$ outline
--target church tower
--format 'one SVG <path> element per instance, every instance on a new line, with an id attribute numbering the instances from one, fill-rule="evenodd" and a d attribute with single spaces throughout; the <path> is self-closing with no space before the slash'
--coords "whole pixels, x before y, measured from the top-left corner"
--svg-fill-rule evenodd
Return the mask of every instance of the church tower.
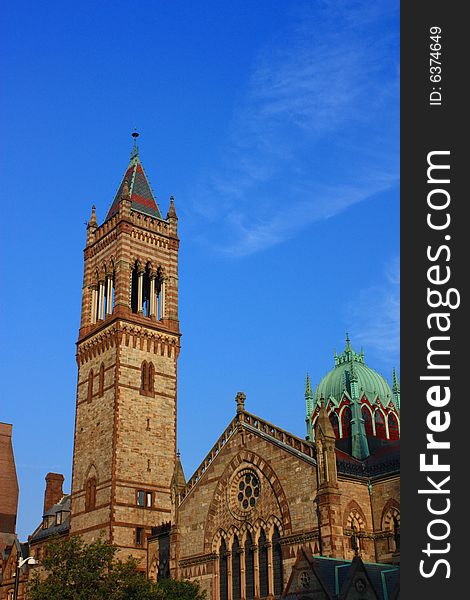
<path id="1" fill-rule="evenodd" d="M 171 519 L 171 483 L 176 463 L 176 427 L 177 365 L 180 335 L 178 315 L 178 253 L 177 218 L 172 197 L 166 219 L 162 216 L 141 163 L 134 133 L 134 146 L 129 164 L 104 222 L 98 225 L 94 206 L 88 223 L 84 262 L 81 321 L 77 349 L 78 374 L 71 505 L 71 534 L 81 534 L 87 542 L 102 537 L 117 545 L 122 554 L 145 558 L 146 537 L 153 527 Z"/>

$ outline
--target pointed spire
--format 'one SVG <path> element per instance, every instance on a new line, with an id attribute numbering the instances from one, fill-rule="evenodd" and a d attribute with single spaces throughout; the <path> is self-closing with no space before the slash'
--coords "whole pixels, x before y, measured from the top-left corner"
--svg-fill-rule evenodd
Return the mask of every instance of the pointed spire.
<path id="1" fill-rule="evenodd" d="M 311 385 L 310 377 L 308 373 L 307 373 L 306 377 L 305 392 L 305 399 L 308 400 L 313 400 L 313 395 Z"/>
<path id="2" fill-rule="evenodd" d="M 346 332 L 346 345 L 345 347 L 346 351 L 350 351 L 351 350 L 351 346 L 348 332 Z"/>
<path id="3" fill-rule="evenodd" d="M 139 134 L 135 131 L 131 134 L 134 139 L 134 146 L 132 150 L 130 162 L 124 175 L 107 215 L 106 220 L 108 220 L 118 212 L 119 208 L 119 204 L 123 196 L 131 200 L 131 209 L 147 216 L 155 218 L 163 219 L 139 157 L 139 153 L 136 141 Z"/>
<path id="4" fill-rule="evenodd" d="M 121 193 L 121 198 L 129 199 L 130 197 L 130 193 L 128 180 L 126 179 L 125 178 Z"/>
<path id="5" fill-rule="evenodd" d="M 173 473 L 171 485 L 175 490 L 178 495 L 186 485 L 186 480 L 180 458 L 180 451 L 178 450 L 176 457 L 174 472 Z"/>
<path id="6" fill-rule="evenodd" d="M 398 376 L 395 368 L 393 368 L 392 375 L 392 389 L 393 399 L 396 406 L 399 411 L 400 409 L 400 386 Z"/>
<path id="7" fill-rule="evenodd" d="M 354 361 L 351 361 L 350 368 L 350 381 L 351 383 L 356 382 L 358 382 L 358 378 L 354 364 Z"/>
<path id="8" fill-rule="evenodd" d="M 96 207 L 94 204 L 92 207 L 92 211 L 90 219 L 88 222 L 87 227 L 95 228 L 99 226 L 98 225 L 96 217 Z"/>
<path id="9" fill-rule="evenodd" d="M 392 384 L 393 382 L 392 390 L 395 394 L 395 392 L 400 392 L 400 386 L 396 370 L 397 369 L 393 368 L 392 373 Z"/>
<path id="10" fill-rule="evenodd" d="M 312 416 L 314 409 L 313 399 L 313 395 L 311 385 L 309 374 L 307 373 L 306 377 L 305 390 L 306 414 L 307 435 L 308 439 L 313 441 L 314 437 L 312 426 Z"/>
<path id="11" fill-rule="evenodd" d="M 176 212 L 174 202 L 174 198 L 172 195 L 170 198 L 170 203 L 168 211 L 166 218 L 168 221 L 171 217 L 172 219 L 176 219 L 178 218 Z"/>
<path id="12" fill-rule="evenodd" d="M 335 366 L 337 366 L 341 363 L 339 363 L 339 359 L 338 355 L 336 351 L 336 349 L 334 349 L 334 360 Z"/>

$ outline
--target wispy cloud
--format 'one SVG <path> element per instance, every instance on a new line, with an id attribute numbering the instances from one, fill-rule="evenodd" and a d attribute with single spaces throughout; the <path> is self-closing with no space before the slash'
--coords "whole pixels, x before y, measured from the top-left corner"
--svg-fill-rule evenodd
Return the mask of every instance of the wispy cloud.
<path id="1" fill-rule="evenodd" d="M 354 330 L 359 333 L 355 336 L 357 341 L 380 356 L 384 364 L 397 366 L 400 346 L 400 297 L 399 293 L 400 275 L 400 267 L 399 260 L 396 256 L 385 266 L 383 279 L 380 283 L 363 289 L 357 298 L 347 306 L 347 311 Z"/>
<path id="2" fill-rule="evenodd" d="M 256 60 L 243 99 L 234 116 L 220 160 L 211 173 L 206 173 L 194 198 L 194 209 L 202 217 L 218 224 L 219 238 L 212 236 L 218 250 L 234 256 L 244 256 L 282 242 L 313 222 L 330 218 L 349 207 L 389 188 L 398 181 L 398 135 L 397 131 L 398 59 L 391 50 L 397 47 L 396 28 L 387 28 L 386 21 L 394 16 L 389 10 L 372 9 L 367 2 L 346 3 L 340 12 L 336 3 L 323 2 L 312 13 L 302 15 L 294 25 L 286 26 L 283 37 L 262 50 Z M 381 35 L 376 34 L 373 27 L 380 27 Z"/>

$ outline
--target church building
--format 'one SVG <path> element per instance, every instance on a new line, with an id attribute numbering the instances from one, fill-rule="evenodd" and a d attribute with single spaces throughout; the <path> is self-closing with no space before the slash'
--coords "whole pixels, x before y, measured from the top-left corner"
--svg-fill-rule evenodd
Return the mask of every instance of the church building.
<path id="1" fill-rule="evenodd" d="M 48 473 L 43 522 L 29 539 L 30 551 L 40 559 L 42 546 L 52 533 L 82 536 L 87 542 L 101 537 L 118 546 L 120 557 L 135 556 L 141 569 L 153 580 L 168 576 L 199 581 L 209 600 L 240 600 L 285 598 L 310 599 L 357 598 L 377 599 L 397 597 L 400 534 L 399 475 L 400 390 L 395 370 L 391 384 L 366 364 L 364 351 L 355 352 L 347 335 L 343 353 L 334 355 L 331 371 L 315 387 L 307 376 L 305 395 L 307 436 L 299 437 L 255 414 L 256 400 L 238 391 L 227 425 L 193 475 L 186 480 L 177 448 L 177 370 L 181 335 L 178 314 L 178 221 L 173 197 L 164 218 L 147 179 L 135 142 L 130 161 L 103 223 L 98 224 L 94 206 L 87 227 L 80 327 L 77 345 L 78 378 L 71 495 L 63 495 L 61 475 Z M 334 578 L 335 569 L 343 575 Z"/>

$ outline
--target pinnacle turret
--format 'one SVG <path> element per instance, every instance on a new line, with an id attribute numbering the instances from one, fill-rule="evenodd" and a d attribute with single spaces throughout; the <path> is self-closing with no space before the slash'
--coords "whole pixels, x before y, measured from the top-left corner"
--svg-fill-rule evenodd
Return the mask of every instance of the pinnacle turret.
<path id="1" fill-rule="evenodd" d="M 166 218 L 167 220 L 172 219 L 178 219 L 175 208 L 174 202 L 174 198 L 172 195 L 170 198 L 170 203 Z"/>
<path id="2" fill-rule="evenodd" d="M 87 227 L 91 228 L 95 228 L 99 226 L 98 225 L 96 217 L 96 207 L 97 206 L 93 205 L 90 219 L 88 222 Z"/>
<path id="3" fill-rule="evenodd" d="M 393 368 L 392 375 L 392 388 L 393 400 L 398 410 L 400 410 L 400 386 L 398 376 L 395 368 Z"/>
<path id="4" fill-rule="evenodd" d="M 313 394 L 309 375 L 307 372 L 306 379 L 305 390 L 306 412 L 306 417 L 305 417 L 307 429 L 307 438 L 313 441 L 314 433 L 312 427 L 313 400 Z"/>

